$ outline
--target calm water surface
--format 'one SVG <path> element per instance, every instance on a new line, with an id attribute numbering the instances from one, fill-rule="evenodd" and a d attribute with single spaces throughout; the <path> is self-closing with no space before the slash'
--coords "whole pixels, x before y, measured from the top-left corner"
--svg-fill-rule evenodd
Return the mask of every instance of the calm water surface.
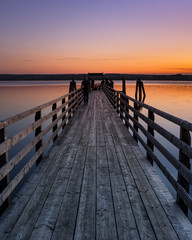
<path id="1" fill-rule="evenodd" d="M 53 82 L 48 82 L 0 82 L 0 120 L 2 120 L 37 106 L 61 96 L 67 93 L 69 88 L 68 82 Z M 175 84 L 171 84 L 164 82 L 159 84 L 155 81 L 153 84 L 149 83 L 145 83 L 145 87 L 146 95 L 145 103 L 181 118 L 192 122 L 192 116 L 191 112 L 192 108 L 192 87 L 191 83 L 186 83 L 185 85 L 180 83 Z M 127 84 L 126 87 L 126 94 L 134 98 L 135 88 L 135 83 Z M 114 86 L 117 90 L 121 90 L 121 84 L 119 83 Z M 80 83 L 77 85 L 80 86 Z"/>

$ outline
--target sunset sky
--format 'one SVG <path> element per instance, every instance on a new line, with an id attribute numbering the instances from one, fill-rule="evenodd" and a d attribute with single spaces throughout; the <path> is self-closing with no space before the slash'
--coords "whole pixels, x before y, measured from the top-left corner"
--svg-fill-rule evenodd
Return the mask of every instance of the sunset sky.
<path id="1" fill-rule="evenodd" d="M 14 73 L 18 74 L 33 73 L 57 74 L 64 73 L 82 73 L 93 72 L 116 73 L 141 73 L 170 74 L 175 73 L 192 74 L 192 0 L 81 0 L 0 0 L 0 73 Z"/>

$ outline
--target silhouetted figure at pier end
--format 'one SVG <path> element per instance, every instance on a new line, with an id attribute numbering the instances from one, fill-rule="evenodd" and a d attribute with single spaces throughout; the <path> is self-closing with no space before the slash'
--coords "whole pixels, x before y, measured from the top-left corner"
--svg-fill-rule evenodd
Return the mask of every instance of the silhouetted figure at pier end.
<path id="1" fill-rule="evenodd" d="M 94 90 L 94 86 L 95 80 L 93 79 L 91 79 L 91 89 Z"/>
<path id="2" fill-rule="evenodd" d="M 90 85 L 90 81 L 88 80 L 87 76 L 85 76 L 83 81 L 82 82 L 83 91 L 84 97 L 84 104 L 88 104 L 88 98 Z"/>
<path id="3" fill-rule="evenodd" d="M 135 99 L 141 101 L 139 102 L 144 102 L 146 96 L 145 92 L 144 85 L 140 78 L 139 77 L 136 83 L 136 84 Z M 139 99 L 138 96 L 137 97 L 138 93 L 137 95 L 138 91 L 138 90 L 139 88 Z"/>
<path id="4" fill-rule="evenodd" d="M 110 82 L 109 82 L 108 78 L 105 78 L 105 84 L 108 86 L 110 86 Z"/>
<path id="5" fill-rule="evenodd" d="M 102 90 L 105 83 L 104 79 L 102 79 L 101 84 L 100 83 Z"/>
<path id="6" fill-rule="evenodd" d="M 73 78 L 71 82 L 70 80 L 70 83 L 69 92 L 71 92 L 75 90 L 76 90 L 76 83 Z"/>

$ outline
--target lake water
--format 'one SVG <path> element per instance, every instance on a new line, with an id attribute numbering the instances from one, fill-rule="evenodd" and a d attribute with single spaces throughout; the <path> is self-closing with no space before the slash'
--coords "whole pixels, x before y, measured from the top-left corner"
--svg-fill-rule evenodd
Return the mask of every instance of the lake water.
<path id="1" fill-rule="evenodd" d="M 69 82 L 63 81 L 36 82 L 32 82 L 0 82 L 0 121 L 7 118 L 37 106 L 61 96 L 68 93 L 69 87 Z M 176 83 L 172 82 L 152 82 L 154 83 L 144 81 L 145 85 L 146 96 L 145 103 L 188 121 L 192 122 L 192 116 L 191 112 L 192 108 L 192 83 L 190 82 L 183 83 L 179 82 Z M 135 82 L 131 80 L 131 83 L 127 83 L 126 88 L 126 94 L 134 98 L 135 90 Z M 121 83 L 115 82 L 114 88 L 121 91 Z M 80 82 L 77 82 L 77 86 L 80 86 Z"/>
<path id="2" fill-rule="evenodd" d="M 69 87 L 69 82 L 53 81 L 46 82 L 0 82 L 0 121 L 27 110 L 47 102 L 68 93 Z M 192 86 L 191 82 L 184 83 L 178 82 L 145 82 L 144 80 L 146 96 L 145 103 L 166 112 L 188 121 L 192 123 Z M 156 121 L 162 125 L 166 129 L 170 131 L 179 137 L 179 127 L 159 117 L 156 117 Z M 155 137 L 165 145 L 166 145 L 174 156 L 178 159 L 179 151 L 175 147 L 160 136 L 159 134 L 155 133 Z M 28 124 L 34 120 L 29 118 L 26 122 L 22 122 L 16 126 L 12 126 L 7 129 L 8 137 L 12 136 L 21 127 Z M 154 151 L 161 160 L 170 170 L 175 178 L 177 178 L 177 173 L 175 170 L 155 147 Z M 126 83 L 126 94 L 134 98 L 135 94 L 135 82 L 131 81 Z M 15 175 L 34 153 L 32 151 L 11 174 L 11 180 Z M 163 175 L 157 166 L 155 164 L 154 166 L 170 190 L 174 197 L 176 196 L 175 191 Z M 9 151 L 9 158 L 13 157 L 17 151 L 23 147 L 23 143 L 22 143 Z M 122 90 L 122 86 L 121 83 L 116 81 L 114 87 L 116 90 Z M 25 141 L 30 141 L 33 136 L 29 136 Z M 77 87 L 79 87 L 81 83 L 77 81 Z M 140 144 L 139 144 L 143 152 L 145 153 L 145 151 Z"/>

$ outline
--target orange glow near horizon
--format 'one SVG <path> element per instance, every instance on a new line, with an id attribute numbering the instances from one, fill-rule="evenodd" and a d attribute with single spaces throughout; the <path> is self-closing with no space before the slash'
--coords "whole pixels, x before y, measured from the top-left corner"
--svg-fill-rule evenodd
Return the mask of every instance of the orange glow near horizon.
<path id="1" fill-rule="evenodd" d="M 99 72 L 109 73 L 156 74 L 192 74 L 192 33 L 189 28 L 192 21 L 191 9 L 192 7 L 192 1 L 185 0 L 181 1 L 174 0 L 174 5 L 170 2 L 163 0 L 158 2 L 150 0 L 144 1 L 119 1 L 111 0 L 110 2 L 98 0 L 94 3 L 86 0 L 78 1 L 60 1 L 56 4 L 52 0 L 47 0 L 45 5 L 40 1 L 25 1 L 21 0 L 23 4 L 18 4 L 16 0 L 11 6 L 6 0 L 1 6 L 0 13 L 2 20 L 0 23 L 1 34 L 0 39 L 0 74 L 55 74 L 76 73 Z"/>
<path id="2" fill-rule="evenodd" d="M 16 59 L 12 58 L 11 60 L 7 59 L 7 62 L 4 58 L 4 62 L 0 64 L 2 69 L 0 73 L 21 74 L 39 73 L 40 74 L 54 74 L 77 73 L 96 72 L 115 73 L 152 74 L 173 74 L 177 73 L 186 74 L 192 74 L 192 69 L 187 58 L 181 57 L 170 59 L 162 58 L 157 56 L 153 58 L 148 56 L 135 60 L 129 60 L 129 58 L 124 57 L 117 59 L 103 58 L 93 58 L 71 59 L 67 60 L 63 59 L 58 60 L 53 58 L 38 58 L 40 59 L 35 61 L 29 60 L 24 61 L 18 58 Z"/>

